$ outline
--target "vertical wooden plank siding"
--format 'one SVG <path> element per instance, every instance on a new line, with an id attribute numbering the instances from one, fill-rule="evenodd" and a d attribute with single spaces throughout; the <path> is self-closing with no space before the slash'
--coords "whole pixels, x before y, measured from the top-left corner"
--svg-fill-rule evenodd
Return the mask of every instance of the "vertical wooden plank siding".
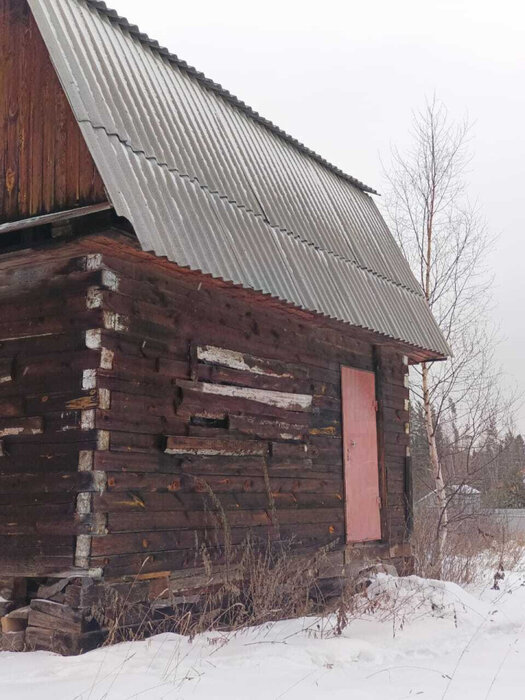
<path id="1" fill-rule="evenodd" d="M 0 223 L 22 219 L 37 215 L 105 201 L 104 187 L 58 79 L 41 36 L 25 0 L 0 0 Z"/>
<path id="2" fill-rule="evenodd" d="M 381 535 L 376 408 L 375 381 L 374 373 L 349 367 L 342 367 L 343 444 L 344 452 L 346 531 L 346 541 L 350 543 L 381 540 Z"/>

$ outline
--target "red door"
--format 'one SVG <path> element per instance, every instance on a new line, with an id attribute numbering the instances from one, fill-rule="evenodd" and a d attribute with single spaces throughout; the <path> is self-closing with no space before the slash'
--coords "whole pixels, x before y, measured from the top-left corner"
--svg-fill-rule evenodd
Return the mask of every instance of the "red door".
<path id="1" fill-rule="evenodd" d="M 381 540 L 381 534 L 378 455 L 375 386 L 375 373 L 342 366 L 343 445 L 344 450 L 345 503 L 346 517 L 346 539 L 348 543 Z"/>

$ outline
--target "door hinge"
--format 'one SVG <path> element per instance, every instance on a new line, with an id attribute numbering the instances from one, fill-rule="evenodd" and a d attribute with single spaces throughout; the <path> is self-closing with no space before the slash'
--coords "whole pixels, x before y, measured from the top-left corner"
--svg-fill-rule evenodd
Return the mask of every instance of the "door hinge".
<path id="1" fill-rule="evenodd" d="M 379 409 L 379 405 L 377 400 L 375 401 L 374 402 L 374 408 L 377 413 Z"/>

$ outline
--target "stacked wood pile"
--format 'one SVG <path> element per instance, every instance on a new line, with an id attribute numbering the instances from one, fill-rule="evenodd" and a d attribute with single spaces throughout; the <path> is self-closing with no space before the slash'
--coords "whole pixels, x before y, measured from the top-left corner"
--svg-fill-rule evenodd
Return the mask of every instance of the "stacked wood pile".
<path id="1" fill-rule="evenodd" d="M 54 249 L 7 255 L 2 262 L 0 292 L 0 424 L 2 452 L 0 459 L 0 575 L 52 578 L 44 584 L 67 580 L 70 585 L 44 603 L 31 601 L 26 638 L 39 648 L 73 646 L 72 636 L 93 634 L 86 604 L 79 599 L 86 577 L 114 584 L 124 580 L 167 581 L 170 595 L 193 595 L 210 584 L 203 557 L 221 567 L 238 557 L 249 532 L 262 542 L 290 540 L 298 556 L 327 545 L 334 547 L 325 576 L 330 579 L 341 575 L 350 558 L 365 560 L 376 557 L 401 562 L 405 554 L 408 394 L 402 348 L 379 344 L 379 338 L 302 314 L 154 258 L 107 235 L 59 245 Z M 340 383 L 341 364 L 376 371 L 378 389 L 383 543 L 345 549 Z"/>

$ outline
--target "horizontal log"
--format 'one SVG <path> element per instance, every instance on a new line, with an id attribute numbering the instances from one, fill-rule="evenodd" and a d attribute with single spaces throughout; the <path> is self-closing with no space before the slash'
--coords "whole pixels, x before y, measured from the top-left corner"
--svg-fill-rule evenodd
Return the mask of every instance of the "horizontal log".
<path id="1" fill-rule="evenodd" d="M 268 448 L 266 444 L 257 441 L 228 439 L 222 439 L 195 437 L 171 436 L 167 438 L 165 451 L 167 454 L 180 455 L 192 454 L 193 455 L 204 455 L 208 456 L 217 455 L 228 455 L 240 457 L 266 454 Z"/>
<path id="2" fill-rule="evenodd" d="M 177 387 L 195 392 L 242 399 L 256 402 L 290 411 L 310 411 L 312 404 L 312 396 L 305 394 L 298 394 L 292 393 L 226 385 L 220 385 L 204 382 L 193 382 L 182 380 L 177 380 Z"/>
<path id="3" fill-rule="evenodd" d="M 23 338 L 32 338 L 43 335 L 53 335 L 62 334 L 75 329 L 81 330 L 86 330 L 92 328 L 103 327 L 104 323 L 102 309 L 94 309 L 92 310 L 79 311 L 73 314 L 67 314 L 64 309 L 64 314 L 60 317 L 51 315 L 46 317 L 40 317 L 28 320 L 24 319 L 9 321 L 5 323 L 0 323 L 0 338 L 3 340 L 17 340 Z"/>
<path id="4" fill-rule="evenodd" d="M 227 415 L 236 414 L 260 418 L 264 420 L 278 419 L 280 421 L 292 424 L 298 424 L 309 426 L 314 417 L 311 412 L 291 411 L 278 407 L 243 398 L 226 396 L 219 397 L 198 391 L 194 391 L 186 388 L 182 392 L 182 397 L 177 397 L 176 412 L 180 417 L 188 419 L 195 416 L 224 420 Z"/>
<path id="5" fill-rule="evenodd" d="M 98 513 L 168 511 L 207 511 L 216 512 L 219 505 L 224 511 L 259 510 L 275 507 L 278 513 L 281 508 L 306 508 L 310 509 L 342 507 L 342 484 L 335 484 L 332 491 L 326 490 L 320 494 L 316 492 L 288 492 L 272 489 L 270 494 L 264 491 L 256 492 L 220 492 L 212 496 L 206 491 L 193 493 L 183 492 L 147 492 L 143 491 L 109 492 L 94 496 L 93 507 Z"/>
<path id="6" fill-rule="evenodd" d="M 73 547 L 71 547 L 71 553 L 67 555 L 63 554 L 57 555 L 40 555 L 33 552 L 17 552 L 11 557 L 6 556 L 0 550 L 0 568 L 5 576 L 28 577 L 33 577 L 52 576 L 59 572 L 72 569 L 74 561 Z"/>
<path id="7" fill-rule="evenodd" d="M 269 420 L 249 416 L 241 415 L 229 414 L 228 420 L 230 430 L 243 434 L 252 436 L 260 439 L 283 440 L 303 440 L 308 430 L 304 425 L 296 423 L 288 423 L 279 419 Z"/>
<path id="8" fill-rule="evenodd" d="M 73 391 L 80 392 L 82 389 L 82 372 L 80 369 L 68 370 L 61 370 L 57 367 L 54 371 L 44 372 L 41 376 L 21 377 L 16 382 L 0 385 L 0 399 L 25 396 L 42 395 L 55 392 L 58 386 L 64 391 Z"/>
<path id="9" fill-rule="evenodd" d="M 137 451 L 150 452 L 156 450 L 160 450 L 165 442 L 165 438 L 160 435 L 143 434 L 120 431 L 110 431 L 110 449 L 116 451 L 122 451 L 126 452 L 133 451 Z"/>
<path id="10" fill-rule="evenodd" d="M 4 358 L 9 357 L 16 357 L 19 361 L 29 357 L 38 359 L 47 354 L 70 353 L 68 352 L 82 351 L 86 349 L 85 338 L 85 333 L 81 329 L 74 331 L 66 331 L 62 333 L 8 340 L 0 339 L 0 357 Z"/>
<path id="11" fill-rule="evenodd" d="M 75 492 L 90 492 L 100 490 L 105 478 L 101 472 L 76 472 L 55 473 L 44 475 L 31 473 L 19 474 L 0 475 L 0 494 L 34 493 Z"/>
<path id="12" fill-rule="evenodd" d="M 273 362 L 236 351 L 209 345 L 205 346 L 198 346 L 196 349 L 197 358 L 201 361 L 222 366 L 236 370 L 272 377 L 289 379 L 294 377 L 287 370 L 285 365 Z"/>
<path id="13" fill-rule="evenodd" d="M 59 413 L 63 411 L 76 410 L 86 410 L 97 407 L 99 403 L 99 395 L 97 389 L 85 390 L 80 390 L 78 386 L 76 390 L 70 391 L 51 392 L 42 394 L 26 396 L 25 405 L 27 413 L 32 414 L 40 414 Z"/>
<path id="14" fill-rule="evenodd" d="M 140 473 L 151 474 L 156 472 L 167 475 L 191 473 L 203 476 L 209 474 L 220 475 L 259 476 L 264 474 L 264 461 L 262 456 L 243 457 L 239 460 L 232 460 L 231 456 L 169 455 L 154 450 L 150 452 L 116 451 L 102 451 L 94 453 L 94 465 L 97 470 L 112 472 L 124 472 L 131 475 L 136 473 L 140 479 Z M 320 465 L 315 472 L 310 469 L 305 474 L 306 461 L 292 462 L 274 459 L 269 462 L 267 467 L 270 474 L 280 475 L 299 476 L 303 478 L 324 478 L 327 473 L 335 473 L 339 476 L 338 468 L 331 465 Z"/>
<path id="15" fill-rule="evenodd" d="M 147 453 L 142 452 L 98 451 L 94 453 L 94 468 L 101 471 L 108 471 L 115 472 L 120 471 L 134 473 L 147 473 L 163 471 L 163 464 L 167 470 L 172 464 L 174 470 L 180 471 L 178 467 L 178 459 L 158 451 L 154 451 Z"/>
<path id="16" fill-rule="evenodd" d="M 146 338 L 142 335 L 134 334 L 128 331 L 124 334 L 111 330 L 104 329 L 100 329 L 97 335 L 99 346 L 111 350 L 117 354 L 122 354 L 130 357 L 147 358 L 158 360 L 163 359 L 169 361 L 184 361 L 187 365 L 189 354 L 189 343 L 180 340 L 176 338 L 171 342 L 160 339 L 150 338 Z"/>
<path id="17" fill-rule="evenodd" d="M 18 510 L 24 510 L 24 517 L 20 517 L 16 512 L 9 518 L 0 517 L 0 535 L 28 535 L 33 537 L 45 534 L 50 536 L 63 535 L 103 535 L 105 531 L 106 521 L 103 514 L 94 513 L 82 514 L 75 513 L 73 505 L 69 508 L 70 513 L 62 506 L 50 507 L 37 509 L 18 506 Z"/>
<path id="18" fill-rule="evenodd" d="M 47 430 L 40 434 L 22 434 L 5 438 L 9 451 L 15 446 L 22 445 L 28 446 L 33 444 L 37 452 L 46 449 L 53 449 L 48 446 L 56 444 L 60 446 L 67 444 L 74 444 L 78 445 L 95 441 L 96 445 L 97 434 L 97 430 L 72 430 L 67 428 L 63 430 L 64 426 L 72 426 L 67 417 L 65 421 L 58 419 L 54 425 L 56 432 Z M 48 422 L 51 423 L 51 419 L 47 418 Z M 80 449 L 88 449 L 84 447 Z M 72 419 L 70 414 L 69 419 Z"/>
<path id="19" fill-rule="evenodd" d="M 92 544 L 92 556 L 111 556 L 125 554 L 141 553 L 183 550 L 197 550 L 203 544 L 209 547 L 224 546 L 227 538 L 231 545 L 239 545 L 246 541 L 249 533 L 245 528 L 232 528 L 226 537 L 223 531 L 202 529 L 188 530 L 118 534 L 95 539 Z M 257 539 L 270 540 L 293 538 L 292 548 L 296 546 L 326 543 L 342 535 L 344 529 L 342 523 L 338 523 L 332 529 L 324 524 L 304 525 L 299 533 L 292 527 L 283 528 L 277 533 L 273 526 L 258 528 Z"/>
<path id="20" fill-rule="evenodd" d="M 211 527 L 217 527 L 217 516 L 207 511 L 164 511 L 166 512 L 114 513 L 108 513 L 108 529 L 109 533 L 128 532 L 145 532 L 151 530 L 166 530 L 179 528 L 188 529 Z M 344 522 L 344 508 L 334 508 L 300 509 L 280 509 L 278 516 L 280 525 L 296 525 L 320 523 L 331 523 Z M 273 524 L 272 515 L 269 509 L 255 511 L 233 511 L 227 514 L 230 527 L 248 527 L 268 526 Z"/>
<path id="21" fill-rule="evenodd" d="M 172 379 L 179 379 L 189 378 L 189 364 L 188 359 L 184 360 L 176 360 L 160 357 L 156 359 L 156 371 L 163 376 L 169 377 Z"/>
<path id="22" fill-rule="evenodd" d="M 44 428 L 44 422 L 42 417 L 18 417 L 16 418 L 0 418 L 0 438 L 22 435 L 37 435 L 42 433 Z"/>
<path id="23" fill-rule="evenodd" d="M 194 371 L 195 373 L 194 379 L 203 382 L 209 382 L 217 384 L 224 384 L 268 390 L 272 390 L 288 392 L 306 393 L 315 391 L 313 382 L 306 380 L 299 380 L 287 377 L 277 377 L 260 374 L 253 374 L 249 372 L 212 365 L 208 365 L 198 364 Z"/>
<path id="24" fill-rule="evenodd" d="M 0 466 L 0 471 L 5 474 L 12 473 L 23 473 L 29 470 L 33 473 L 49 472 L 72 471 L 78 470 L 79 454 L 80 449 L 92 450 L 97 448 L 96 437 L 90 441 L 81 443 L 47 444 L 29 443 L 21 444 L 5 439 L 3 443 L 10 442 L 5 447 L 5 454 Z"/>
<path id="25" fill-rule="evenodd" d="M 108 389 L 113 393 L 119 393 L 133 397 L 140 397 L 141 401 L 144 397 L 148 397 L 158 400 L 159 404 L 163 400 L 173 402 L 175 392 L 175 388 L 171 381 L 157 373 L 152 373 L 143 375 L 139 375 L 128 372 L 119 372 L 117 373 L 113 370 L 106 370 L 102 369 L 97 372 L 97 383 L 98 387 Z"/>
<path id="26" fill-rule="evenodd" d="M 0 504 L 2 507 L 0 515 L 3 521 L 32 519 L 37 509 L 42 509 L 42 518 L 46 518 L 46 513 L 61 514 L 65 515 L 74 511 L 75 495 L 73 492 L 61 491 L 60 492 L 44 493 L 40 492 L 36 493 L 18 493 L 14 498 L 12 494 L 0 494 Z"/>
<path id="27" fill-rule="evenodd" d="M 23 319 L 27 321 L 45 316 L 56 314 L 61 315 L 66 312 L 73 313 L 78 310 L 86 310 L 86 292 L 89 287 L 102 284 L 102 273 L 98 272 L 83 272 L 66 275 L 55 276 L 47 278 L 44 284 L 39 285 L 36 289 L 23 290 L 17 289 L 15 305 L 11 299 L 0 299 L 0 317 L 3 321 Z"/>
<path id="28" fill-rule="evenodd" d="M 97 369 L 100 365 L 100 351 L 89 349 L 85 349 L 82 351 L 51 354 L 47 354 L 38 358 L 29 357 L 18 361 L 17 366 L 17 381 L 27 384 L 33 377 L 38 378 L 49 375 L 55 375 L 61 372 L 81 372 L 86 369 Z"/>
<path id="29" fill-rule="evenodd" d="M 186 433 L 186 422 L 179 417 L 174 415 L 162 416 L 155 416 L 144 413 L 141 413 L 141 405 L 136 406 L 134 411 L 123 412 L 114 410 L 113 405 L 110 410 L 105 410 L 97 409 L 95 416 L 95 427 L 98 429 L 114 431 L 128 432 L 132 431 L 136 434 L 144 434 L 148 435 L 165 433 L 169 432 L 178 433 Z"/>
<path id="30" fill-rule="evenodd" d="M 30 535 L 4 535 L 0 536 L 0 560 L 27 555 L 27 556 L 66 555 L 72 550 L 74 541 L 73 535 L 57 535 L 50 537 L 35 536 L 35 534 Z"/>

